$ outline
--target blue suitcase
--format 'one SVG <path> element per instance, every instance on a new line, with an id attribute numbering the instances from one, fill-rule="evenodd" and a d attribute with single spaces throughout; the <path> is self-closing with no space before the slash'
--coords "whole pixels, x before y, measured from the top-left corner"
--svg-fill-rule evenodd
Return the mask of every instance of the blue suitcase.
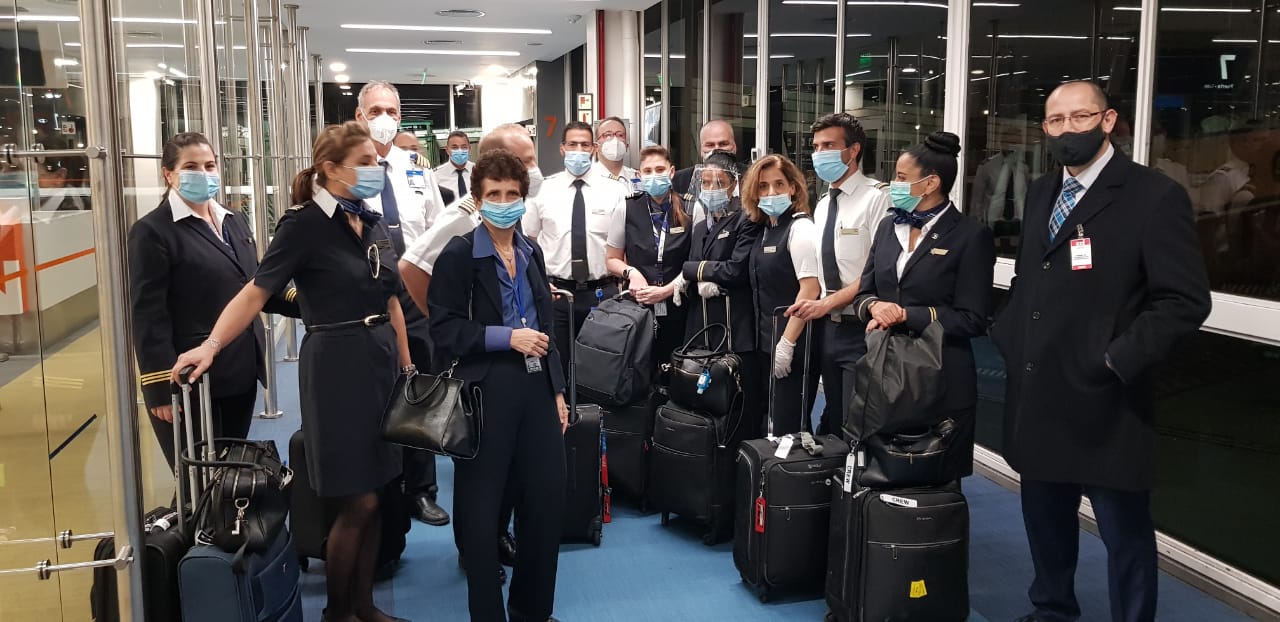
<path id="1" fill-rule="evenodd" d="M 302 622 L 299 563 L 297 554 L 287 529 L 282 529 L 270 549 L 260 553 L 244 553 L 238 561 L 236 553 L 229 553 L 213 545 L 197 545 L 180 561 L 178 570 L 183 622 Z"/>

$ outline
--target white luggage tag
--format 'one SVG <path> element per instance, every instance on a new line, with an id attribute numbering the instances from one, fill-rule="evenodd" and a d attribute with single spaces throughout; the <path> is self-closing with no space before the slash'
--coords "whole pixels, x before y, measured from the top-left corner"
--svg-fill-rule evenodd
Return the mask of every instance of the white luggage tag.
<path id="1" fill-rule="evenodd" d="M 794 443 L 794 439 L 793 436 L 788 434 L 780 439 L 778 448 L 774 453 L 775 458 L 786 459 L 789 455 Z"/>
<path id="2" fill-rule="evenodd" d="M 909 508 L 918 508 L 918 503 L 916 500 L 884 493 L 879 495 L 881 501 L 887 504 Z"/>

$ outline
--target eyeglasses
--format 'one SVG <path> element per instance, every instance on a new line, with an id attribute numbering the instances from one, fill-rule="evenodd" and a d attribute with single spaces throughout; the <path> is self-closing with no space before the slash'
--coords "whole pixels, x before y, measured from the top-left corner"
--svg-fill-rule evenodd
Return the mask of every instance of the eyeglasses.
<path id="1" fill-rule="evenodd" d="M 1093 117 L 1104 114 L 1106 110 L 1089 113 L 1079 112 L 1066 116 L 1060 115 L 1046 118 L 1043 123 L 1045 129 L 1055 131 L 1061 128 L 1069 120 L 1072 127 L 1079 128 L 1083 128 Z"/>
<path id="2" fill-rule="evenodd" d="M 370 269 L 372 278 L 376 280 L 380 277 L 381 266 L 380 257 L 380 250 L 378 245 L 375 243 L 369 246 L 367 250 L 367 259 Z"/>
<path id="3" fill-rule="evenodd" d="M 573 142 L 562 142 L 562 145 L 568 150 L 579 150 L 586 151 L 591 149 L 594 145 L 592 142 L 575 141 Z"/>
<path id="4" fill-rule="evenodd" d="M 625 141 L 626 135 L 624 131 L 618 131 L 614 132 L 603 132 L 599 134 L 599 141 L 602 142 L 611 138 L 617 138 Z"/>

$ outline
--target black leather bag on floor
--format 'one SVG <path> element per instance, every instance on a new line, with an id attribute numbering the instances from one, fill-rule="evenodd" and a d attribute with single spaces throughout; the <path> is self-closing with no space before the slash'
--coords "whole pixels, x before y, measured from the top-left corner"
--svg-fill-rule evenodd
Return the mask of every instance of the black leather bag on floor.
<path id="1" fill-rule="evenodd" d="M 877 622 L 885 620 L 908 622 L 962 622 L 969 617 L 968 578 L 969 515 L 966 500 L 954 484 L 941 487 L 877 490 L 858 487 L 848 478 L 833 487 L 825 597 L 829 610 L 827 622 Z"/>
<path id="2" fill-rule="evenodd" d="M 397 380 L 391 398 L 384 411 L 382 422 L 383 438 L 392 443 L 458 459 L 473 459 L 479 451 L 483 425 L 483 401 L 480 389 L 452 376 L 453 366 L 440 376 L 422 373 L 401 374 Z"/>
<path id="3" fill-rule="evenodd" d="M 715 417 L 668 403 L 658 409 L 650 458 L 649 500 L 653 507 L 662 513 L 662 525 L 668 524 L 671 514 L 678 514 L 707 526 L 703 539 L 704 544 L 713 545 L 732 537 L 733 450 L 739 440 L 740 411 L 728 417 Z"/>
<path id="4" fill-rule="evenodd" d="M 940 485 L 953 479 L 947 472 L 946 459 L 954 438 L 955 422 L 948 418 L 940 424 L 892 433 L 878 434 L 868 438 L 862 446 L 865 451 L 865 464 L 857 470 L 857 484 L 866 487 L 877 488 Z"/>
<path id="5" fill-rule="evenodd" d="M 725 324 L 710 324 L 692 336 L 684 345 L 673 352 L 671 357 L 669 391 L 671 401 L 684 407 L 719 417 L 727 416 L 738 406 L 742 396 L 740 372 L 742 363 L 739 356 L 728 351 L 729 329 Z M 715 347 L 711 347 L 707 339 L 714 328 L 722 332 L 722 337 Z M 701 339 L 704 347 L 695 346 Z"/>
<path id="6" fill-rule="evenodd" d="M 856 377 L 855 390 L 844 419 L 844 437 L 855 443 L 880 433 L 920 427 L 938 423 L 934 409 L 943 396 L 945 385 L 941 369 L 942 364 L 943 328 L 937 321 L 930 323 L 919 335 L 914 336 L 900 329 L 874 330 L 866 335 L 868 352 L 855 363 Z"/>

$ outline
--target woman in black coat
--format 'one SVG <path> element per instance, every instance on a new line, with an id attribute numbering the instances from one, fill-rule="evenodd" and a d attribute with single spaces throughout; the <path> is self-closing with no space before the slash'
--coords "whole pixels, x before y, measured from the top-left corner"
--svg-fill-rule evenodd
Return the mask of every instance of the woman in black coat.
<path id="1" fill-rule="evenodd" d="M 226 306 L 205 343 L 181 355 L 171 374 L 175 381 L 185 365 L 195 365 L 194 377 L 208 369 L 225 343 L 254 321 L 268 298 L 294 280 L 307 333 L 301 345 L 299 373 L 302 422 L 311 486 L 337 510 L 326 544 L 327 622 L 387 622 L 396 620 L 374 607 L 371 587 L 382 529 L 377 491 L 400 473 L 400 449 L 382 440 L 381 417 L 392 392 L 397 373 L 413 373 L 398 290 L 401 286 L 389 229 L 379 213 L 370 210 L 363 201 L 381 192 L 385 176 L 367 129 L 355 121 L 324 128 L 313 147 L 313 165 L 298 174 L 291 189 L 297 205 L 286 211 L 252 281 Z"/>
<path id="2" fill-rule="evenodd" d="M 221 310 L 236 295 L 258 268 L 255 240 L 244 213 L 228 211 L 214 198 L 221 185 L 217 158 L 206 136 L 195 132 L 175 135 L 163 147 L 160 165 L 168 191 L 159 206 L 135 222 L 128 235 L 128 249 L 131 307 L 135 352 L 139 365 L 144 401 L 150 413 L 152 429 L 171 468 L 175 462 L 169 373 L 179 353 L 199 345 L 210 333 Z M 247 438 L 259 382 L 265 383 L 264 332 L 261 323 L 255 322 L 225 344 L 223 354 L 210 370 L 214 431 L 200 431 L 201 413 L 189 413 L 198 437 Z M 293 291 L 269 297 L 264 307 L 265 312 L 299 317 Z"/>
<path id="3" fill-rule="evenodd" d="M 438 258 L 428 294 L 432 339 L 443 359 L 456 362 L 455 375 L 481 390 L 484 420 L 479 453 L 473 460 L 455 461 L 454 529 L 467 578 L 470 616 L 473 621 L 547 621 L 553 609 L 566 480 L 563 433 L 568 423 L 563 368 L 555 344 L 549 283 L 542 251 L 517 229 L 529 187 L 529 175 L 522 161 L 504 149 L 486 153 L 476 164 L 471 177 L 472 196 L 481 202 L 482 225 L 449 241 Z M 504 612 L 496 541 L 506 530 L 500 519 L 504 498 L 514 500 L 518 546 L 508 605 Z"/>
<path id="4" fill-rule="evenodd" d="M 859 320 L 869 323 L 867 330 L 899 330 L 916 337 L 936 319 L 943 330 L 942 372 L 945 385 L 944 396 L 933 419 L 938 423 L 950 418 L 956 424 L 946 462 L 948 477 L 956 478 L 971 474 L 975 412 L 977 398 L 975 365 L 970 340 L 987 332 L 991 310 L 991 293 L 995 253 L 991 231 L 963 214 L 947 197 L 957 177 L 958 136 L 947 132 L 934 132 L 921 144 L 909 148 L 897 161 L 895 181 L 891 183 L 892 216 L 884 218 L 877 229 L 854 304 Z M 846 427 L 858 426 L 857 413 L 846 413 Z"/>

